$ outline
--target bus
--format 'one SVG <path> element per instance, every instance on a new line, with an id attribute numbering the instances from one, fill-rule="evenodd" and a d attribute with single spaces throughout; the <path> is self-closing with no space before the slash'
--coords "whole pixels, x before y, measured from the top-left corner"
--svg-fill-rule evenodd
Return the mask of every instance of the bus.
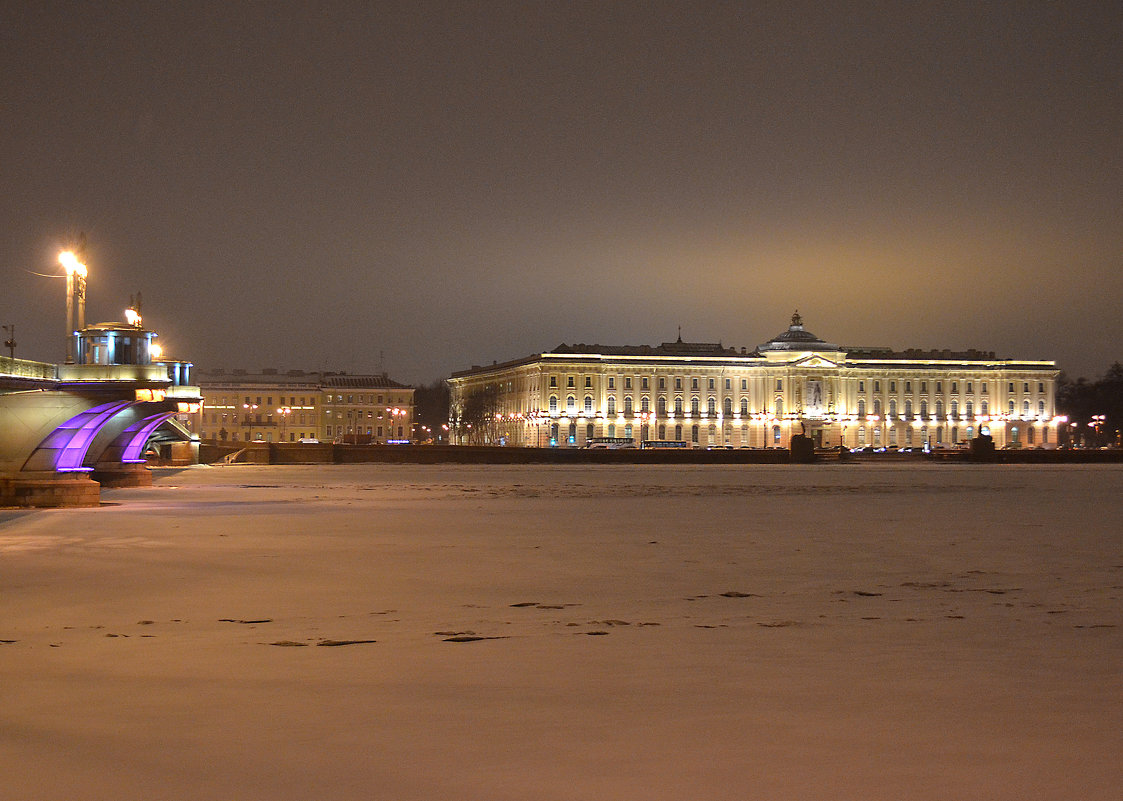
<path id="1" fill-rule="evenodd" d="M 594 437 L 588 441 L 584 447 L 590 449 L 613 449 L 636 448 L 635 441 L 632 437 Z"/>
<path id="2" fill-rule="evenodd" d="M 679 440 L 646 440 L 641 443 L 641 448 L 646 449 L 669 449 L 688 448 L 689 444 L 685 441 Z"/>

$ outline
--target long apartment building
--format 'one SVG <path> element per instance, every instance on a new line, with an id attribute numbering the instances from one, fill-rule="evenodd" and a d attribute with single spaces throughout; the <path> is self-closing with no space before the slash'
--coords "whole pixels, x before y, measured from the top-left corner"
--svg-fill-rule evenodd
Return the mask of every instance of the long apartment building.
<path id="1" fill-rule="evenodd" d="M 793 434 L 806 433 L 819 447 L 854 446 L 949 447 L 988 433 L 999 447 L 1053 447 L 1058 441 L 1054 383 L 1059 372 L 1054 362 L 998 359 L 993 352 L 849 347 L 826 342 L 807 330 L 797 312 L 786 330 L 752 349 L 679 341 L 653 346 L 566 345 L 509 362 L 457 372 L 449 380 L 451 392 L 450 423 L 453 441 L 546 447 L 580 447 L 598 437 L 683 441 L 695 447 L 788 447 Z"/>
<path id="2" fill-rule="evenodd" d="M 386 374 L 354 375 L 345 373 L 263 370 L 259 374 L 236 369 L 195 373 L 203 398 L 202 408 L 189 422 L 189 426 L 203 441 L 226 442 L 252 441 L 295 442 L 302 440 L 392 444 L 411 442 L 414 417 L 414 389 L 390 379 Z"/>

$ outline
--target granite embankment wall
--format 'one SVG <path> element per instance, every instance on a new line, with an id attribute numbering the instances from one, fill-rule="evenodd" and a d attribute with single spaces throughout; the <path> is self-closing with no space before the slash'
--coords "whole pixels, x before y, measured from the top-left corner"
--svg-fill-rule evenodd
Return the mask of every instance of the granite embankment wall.
<path id="1" fill-rule="evenodd" d="M 539 448 L 471 446 L 392 446 L 335 444 L 244 443 L 240 446 L 203 444 L 200 448 L 200 461 L 204 463 L 230 462 L 260 464 L 447 463 L 476 464 L 787 464 L 790 460 L 790 451 L 781 449 L 757 450 L 668 449 L 664 450 Z M 1088 451 L 1036 450 L 1005 450 L 995 452 L 988 462 L 1009 464 L 1123 463 L 1123 450 Z M 903 461 L 973 462 L 970 452 L 948 450 L 925 454 L 857 454 L 819 453 L 816 458 L 817 463 Z"/>

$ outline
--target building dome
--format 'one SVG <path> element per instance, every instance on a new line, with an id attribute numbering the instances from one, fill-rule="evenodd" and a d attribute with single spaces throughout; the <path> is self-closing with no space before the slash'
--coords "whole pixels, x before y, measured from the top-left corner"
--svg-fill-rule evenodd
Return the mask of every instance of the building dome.
<path id="1" fill-rule="evenodd" d="M 759 351 L 799 351 L 822 350 L 839 350 L 838 345 L 826 342 L 804 328 L 801 316 L 797 310 L 792 316 L 790 325 L 786 331 L 782 332 L 767 342 L 757 347 Z"/>

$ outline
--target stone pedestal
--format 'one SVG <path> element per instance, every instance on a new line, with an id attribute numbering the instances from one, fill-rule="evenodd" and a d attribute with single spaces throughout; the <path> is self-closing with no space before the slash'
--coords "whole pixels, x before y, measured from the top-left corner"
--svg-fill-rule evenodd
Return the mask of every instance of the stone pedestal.
<path id="1" fill-rule="evenodd" d="M 93 479 L 106 488 L 145 487 L 152 485 L 152 474 L 145 464 L 112 464 L 105 466 L 98 466 L 92 474 Z"/>
<path id="2" fill-rule="evenodd" d="M 95 507 L 100 504 L 100 484 L 92 480 L 84 473 L 63 474 L 52 472 L 20 472 L 0 475 L 0 507 L 9 506 L 28 508 Z"/>

